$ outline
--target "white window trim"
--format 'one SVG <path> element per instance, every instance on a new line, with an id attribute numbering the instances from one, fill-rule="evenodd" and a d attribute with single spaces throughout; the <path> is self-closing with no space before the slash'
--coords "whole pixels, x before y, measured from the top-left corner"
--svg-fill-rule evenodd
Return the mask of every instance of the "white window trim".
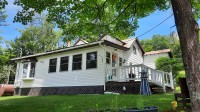
<path id="1" fill-rule="evenodd" d="M 22 80 L 34 80 L 35 78 L 34 77 L 30 77 L 31 63 L 32 62 L 27 62 L 23 63 L 22 69 L 23 67 L 22 72 Z M 24 64 L 28 64 L 26 78 L 25 76 L 24 78 L 25 74 L 23 74 L 24 67 L 23 69 Z"/>

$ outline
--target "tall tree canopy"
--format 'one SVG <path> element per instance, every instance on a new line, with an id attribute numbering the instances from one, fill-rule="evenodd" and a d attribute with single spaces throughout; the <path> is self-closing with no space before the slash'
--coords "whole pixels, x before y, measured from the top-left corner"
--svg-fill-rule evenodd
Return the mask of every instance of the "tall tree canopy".
<path id="1" fill-rule="evenodd" d="M 109 34 L 115 37 L 122 38 L 126 38 L 131 35 L 133 35 L 138 26 L 137 22 L 139 18 L 145 17 L 149 15 L 156 10 L 164 10 L 168 8 L 167 1 L 163 0 L 153 0 L 149 1 L 141 0 L 102 0 L 79 0 L 75 1 L 71 0 L 47 0 L 49 1 L 39 0 L 35 1 L 29 0 L 18 0 L 14 4 L 22 6 L 23 10 L 17 13 L 14 22 L 21 22 L 25 24 L 32 21 L 32 16 L 36 13 L 34 12 L 40 13 L 46 9 L 48 13 L 48 20 L 56 23 L 61 28 L 64 30 L 64 34 L 70 39 L 76 37 L 76 36 L 81 37 L 85 37 L 94 38 L 93 41 L 101 34 Z"/>
<path id="2" fill-rule="evenodd" d="M 197 23 L 194 17 L 199 18 L 200 16 L 200 0 L 82 0 L 78 1 L 72 0 L 35 0 L 37 1 L 29 0 L 16 0 L 15 4 L 22 6 L 23 10 L 18 12 L 16 17 L 14 21 L 19 22 L 26 24 L 31 21 L 32 17 L 34 16 L 35 12 L 40 13 L 43 11 L 47 11 L 48 15 L 48 20 L 57 23 L 60 28 L 64 29 L 64 33 L 68 38 L 72 38 L 76 36 L 83 37 L 93 37 L 100 34 L 106 33 L 114 36 L 115 37 L 125 38 L 133 34 L 134 30 L 138 27 L 137 23 L 137 19 L 145 17 L 149 15 L 156 10 L 164 10 L 168 8 L 172 3 L 172 8 L 174 13 L 175 21 L 180 41 L 184 65 L 186 72 L 187 83 L 188 83 L 192 104 L 192 108 L 194 112 L 198 112 L 200 109 L 200 88 L 199 90 L 200 82 L 200 59 L 199 42 L 198 38 L 199 28 Z"/>
<path id="3" fill-rule="evenodd" d="M 60 35 L 55 31 L 52 29 L 55 27 L 54 25 L 49 23 L 45 21 L 39 26 L 32 26 L 32 25 L 23 30 L 20 31 L 22 35 L 18 38 L 15 38 L 13 41 L 9 42 L 10 45 L 14 54 L 18 56 L 22 56 L 29 55 L 37 53 L 43 52 L 57 48 L 58 39 L 60 38 Z"/>
<path id="4" fill-rule="evenodd" d="M 170 47 L 169 41 L 169 37 L 160 35 L 152 35 L 154 36 L 150 39 L 143 40 L 141 41 L 142 47 L 143 47 L 145 52 L 153 51 L 156 50 L 169 49 Z"/>

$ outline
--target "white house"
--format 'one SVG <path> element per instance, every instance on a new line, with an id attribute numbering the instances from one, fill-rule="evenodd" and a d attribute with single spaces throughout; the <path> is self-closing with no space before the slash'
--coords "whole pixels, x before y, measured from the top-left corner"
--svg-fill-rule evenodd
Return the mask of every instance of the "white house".
<path id="1" fill-rule="evenodd" d="M 154 69 L 156 69 L 155 60 L 160 57 L 168 57 L 173 58 L 172 54 L 170 49 L 165 49 L 161 50 L 148 52 L 145 52 L 144 57 L 144 64 Z"/>
<path id="2" fill-rule="evenodd" d="M 149 80 L 155 84 L 162 86 L 165 90 L 165 86 L 172 87 L 173 81 L 169 82 L 164 81 L 164 72 L 157 71 L 148 67 L 144 65 L 145 63 L 149 64 L 150 63 L 147 58 L 137 38 L 130 38 L 122 41 L 118 39 L 112 37 L 108 35 L 103 35 L 98 41 L 89 43 L 83 40 L 79 39 L 73 46 L 32 55 L 20 57 L 12 59 L 17 62 L 17 67 L 15 81 L 14 85 L 15 87 L 15 95 L 40 95 L 63 94 L 103 94 L 106 90 L 107 82 L 111 81 L 120 82 L 130 82 L 131 80 L 138 81 L 140 80 L 140 73 L 142 69 L 147 70 L 149 76 Z M 171 74 L 167 74 L 171 80 Z M 135 75 L 130 77 L 130 73 Z M 154 56 L 158 56 L 155 53 Z M 155 63 L 152 60 L 151 63 Z"/>

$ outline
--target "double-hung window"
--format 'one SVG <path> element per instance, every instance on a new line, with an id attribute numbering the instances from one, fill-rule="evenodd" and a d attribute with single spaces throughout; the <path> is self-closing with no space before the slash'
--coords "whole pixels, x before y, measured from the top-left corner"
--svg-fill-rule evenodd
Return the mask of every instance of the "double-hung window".
<path id="1" fill-rule="evenodd" d="M 106 52 L 106 64 L 110 64 L 111 58 L 110 57 L 110 53 L 108 52 Z"/>
<path id="2" fill-rule="evenodd" d="M 52 58 L 54 59 L 50 59 L 49 62 L 49 73 L 56 72 L 57 60 L 57 58 Z"/>
<path id="3" fill-rule="evenodd" d="M 73 57 L 72 70 L 81 70 L 82 68 L 82 54 L 77 54 L 79 55 L 74 55 Z"/>
<path id="4" fill-rule="evenodd" d="M 97 52 L 89 52 L 91 53 L 87 53 L 86 67 L 86 69 L 95 68 L 97 68 Z"/>
<path id="5" fill-rule="evenodd" d="M 61 57 L 60 60 L 60 71 L 68 71 L 68 69 L 69 57 L 67 56 L 63 57 Z"/>
<path id="6" fill-rule="evenodd" d="M 23 64 L 23 69 L 22 78 L 26 79 L 30 78 L 34 78 L 35 76 L 35 67 L 36 63 L 34 62 L 26 62 L 24 63 Z"/>

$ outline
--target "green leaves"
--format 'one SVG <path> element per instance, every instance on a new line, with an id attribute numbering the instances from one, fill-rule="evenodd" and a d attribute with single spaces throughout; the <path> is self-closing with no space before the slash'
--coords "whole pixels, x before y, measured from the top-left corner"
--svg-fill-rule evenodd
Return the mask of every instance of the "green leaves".
<path id="1" fill-rule="evenodd" d="M 156 68 L 159 70 L 165 71 L 166 72 L 170 72 L 172 68 L 172 72 L 175 77 L 177 75 L 179 71 L 184 70 L 183 67 L 182 59 L 178 58 L 180 59 L 176 58 L 172 58 L 164 57 L 158 57 L 160 58 L 156 59 L 155 64 L 156 64 Z"/>
<path id="2" fill-rule="evenodd" d="M 61 32 L 57 33 L 58 32 L 53 30 L 53 29 L 55 26 L 53 24 L 49 23 L 44 19 L 46 18 L 41 18 L 42 21 L 41 21 L 39 25 L 32 25 L 32 24 L 24 30 L 19 31 L 23 34 L 20 37 L 15 39 L 14 41 L 10 42 L 10 44 L 14 54 L 19 57 L 20 55 L 24 56 L 47 51 L 52 50 L 56 48 L 57 48 L 57 44 L 59 39 L 61 36 Z"/>
<path id="3" fill-rule="evenodd" d="M 152 51 L 165 49 L 169 49 L 170 47 L 169 41 L 169 37 L 160 35 L 155 35 L 151 38 L 153 39 L 150 39 L 142 40 L 141 43 L 146 53 L 147 52 Z"/>
<path id="4" fill-rule="evenodd" d="M 138 27 L 137 20 L 147 16 L 156 10 L 164 10 L 169 8 L 167 4 L 167 0 L 153 0 L 149 1 L 145 0 L 139 0 L 135 1 L 129 0 L 85 0 L 81 1 L 65 0 L 38 0 L 34 1 L 30 0 L 19 0 L 14 3 L 20 6 L 24 9 L 18 13 L 15 18 L 14 22 L 21 22 L 25 24 L 32 21 L 32 18 L 36 12 L 40 13 L 44 11 L 47 12 L 48 20 L 52 22 L 57 24 L 60 29 L 61 27 L 64 31 L 63 33 L 67 38 L 72 39 L 77 37 L 83 38 L 88 37 L 92 37 L 91 40 L 96 40 L 100 34 L 109 34 L 115 37 L 123 39 L 135 34 L 133 33 Z M 96 39 L 92 38 L 96 36 Z"/>

